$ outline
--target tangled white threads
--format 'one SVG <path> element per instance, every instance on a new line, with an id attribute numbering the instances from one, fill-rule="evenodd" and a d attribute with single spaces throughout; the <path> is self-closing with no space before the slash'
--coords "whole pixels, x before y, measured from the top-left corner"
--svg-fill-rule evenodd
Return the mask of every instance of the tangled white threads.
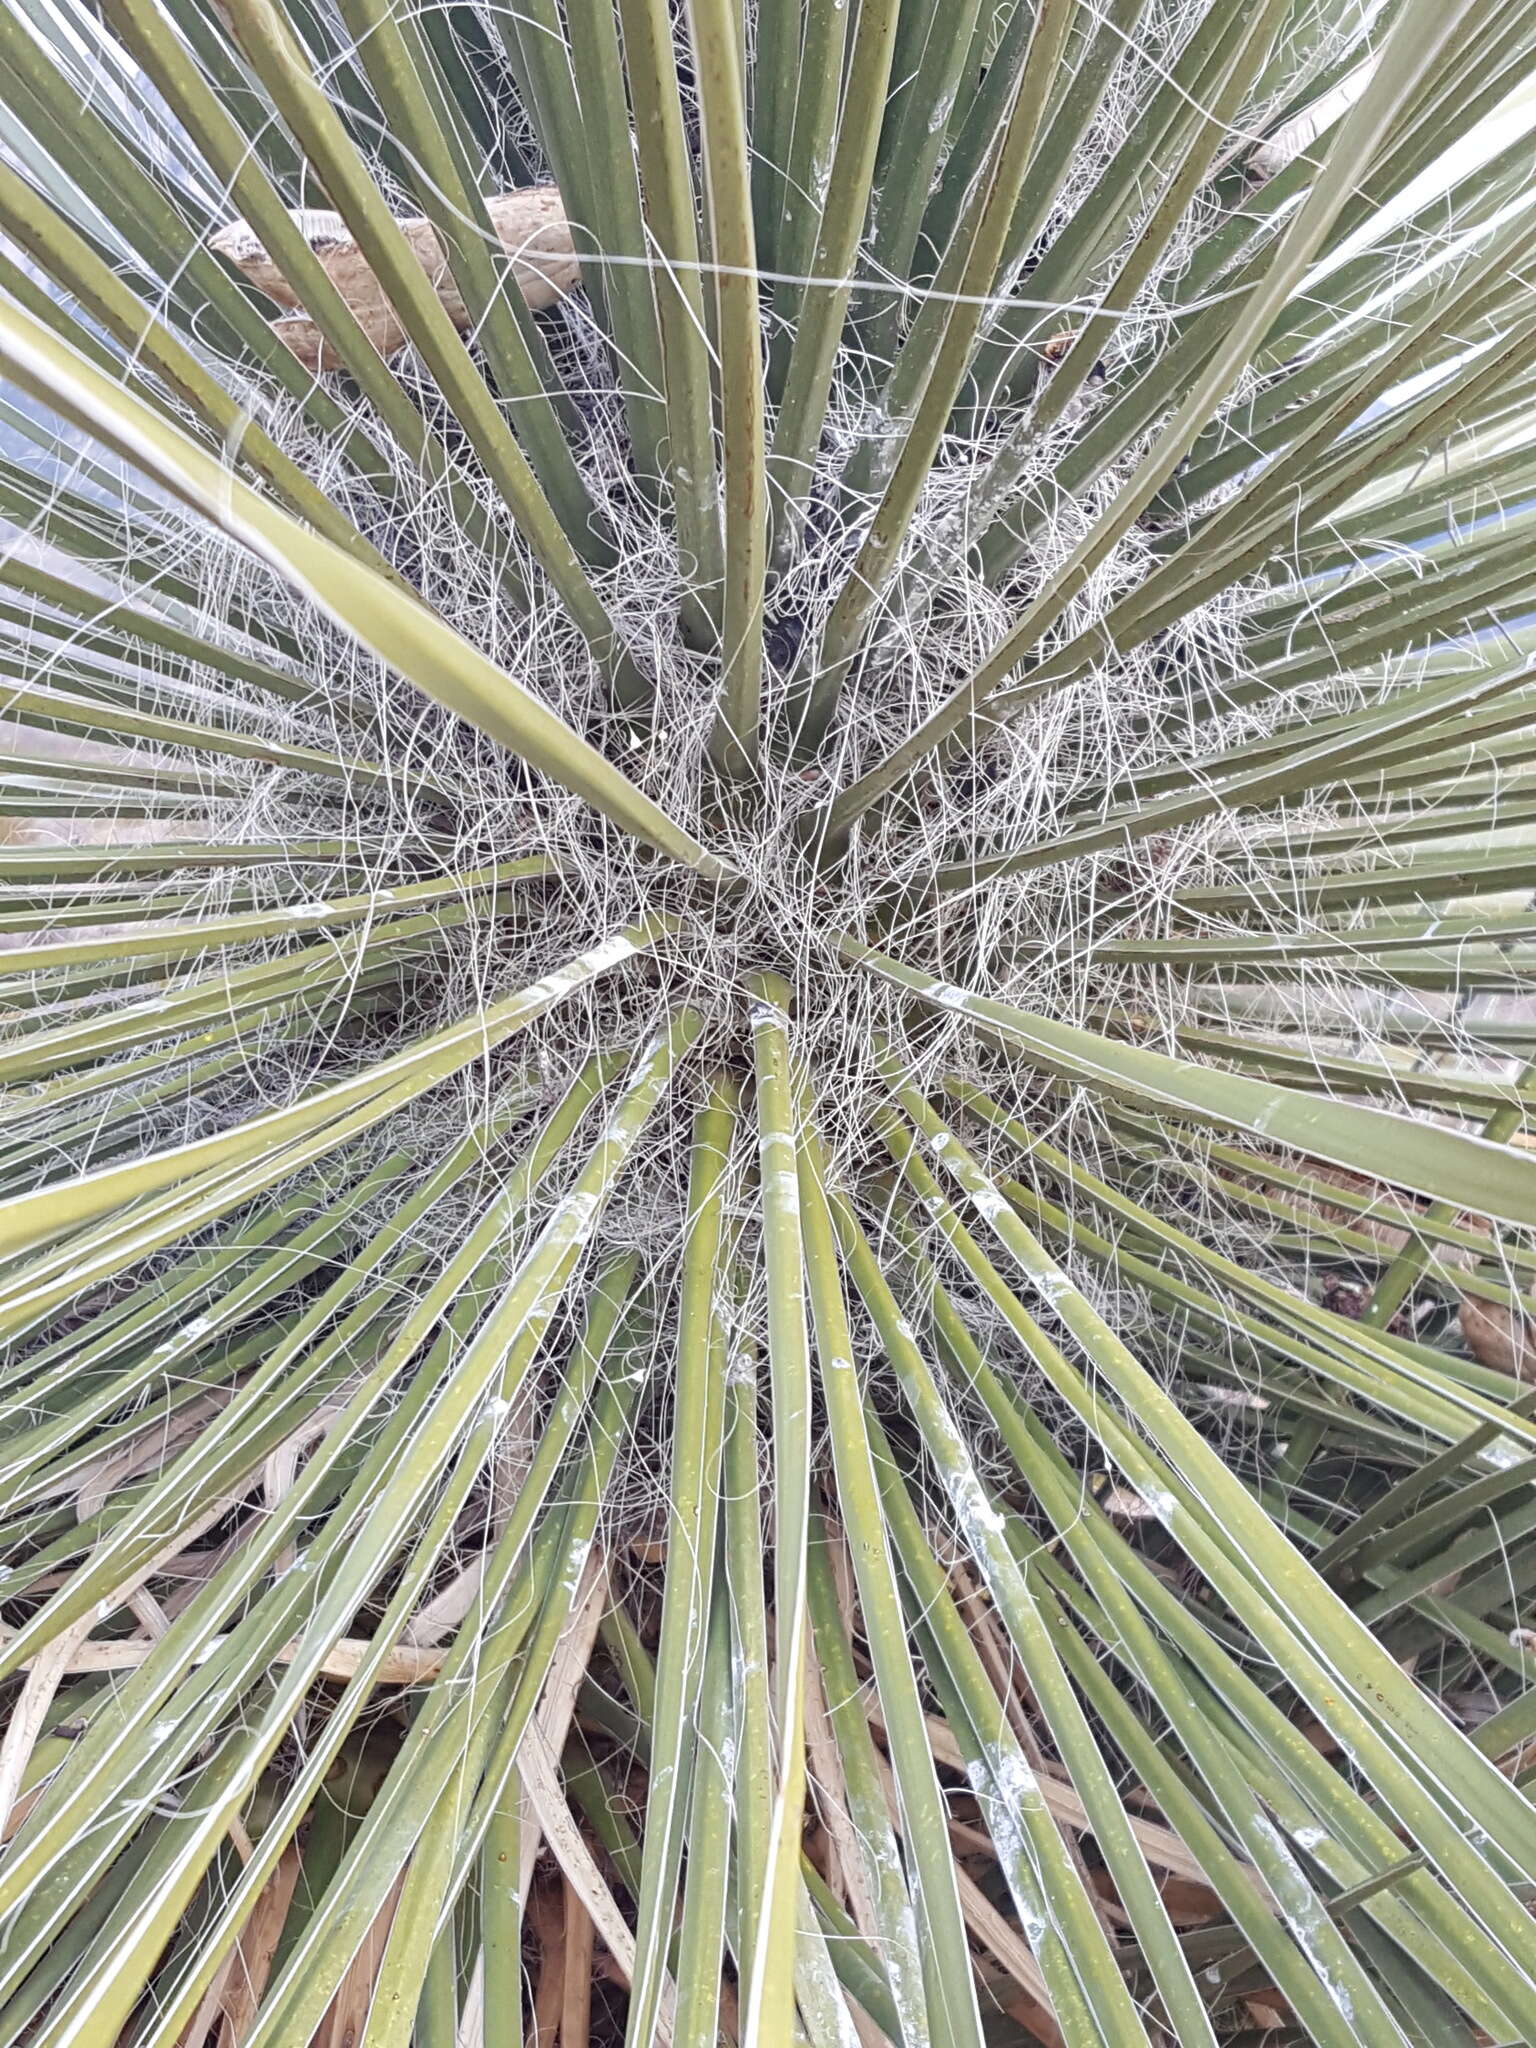
<path id="1" fill-rule="evenodd" d="M 1096 415 L 1096 383 L 1018 465 L 1005 510 L 1019 537 L 1008 579 L 988 580 L 972 552 L 990 519 L 985 482 L 1014 422 L 960 417 L 940 447 L 827 746 L 811 768 L 769 776 L 749 826 L 718 814 L 705 756 L 718 664 L 686 647 L 676 626 L 685 588 L 672 521 L 636 488 L 611 356 L 579 299 L 545 317 L 545 331 L 581 419 L 580 471 L 618 560 L 593 581 L 655 688 L 654 721 L 643 727 L 615 711 L 583 641 L 540 577 L 431 382 L 407 354 L 395 367 L 455 458 L 452 480 L 427 484 L 365 406 L 338 383 L 331 395 L 390 457 L 395 479 L 386 503 L 350 470 L 341 435 L 318 436 L 291 402 L 243 389 L 252 412 L 464 637 L 601 746 L 668 812 L 728 849 L 747 885 L 731 900 L 691 893 L 585 807 L 400 682 L 232 546 L 163 514 L 170 552 L 196 551 L 200 633 L 239 648 L 228 621 L 248 616 L 293 644 L 292 671 L 318 687 L 298 706 L 160 662 L 145 701 L 170 716 L 207 711 L 272 740 L 389 764 L 387 788 L 254 764 L 228 768 L 239 791 L 207 806 L 218 837 L 253 846 L 330 834 L 350 843 L 345 858 L 190 873 L 195 911 L 354 894 L 414 875 L 473 873 L 519 855 L 553 854 L 563 878 L 441 922 L 376 1002 L 337 1002 L 297 1035 L 278 1018 L 249 1028 L 243 1065 L 216 1088 L 146 1115 L 159 1143 L 297 1096 L 340 1063 L 388 1052 L 515 989 L 661 900 L 686 899 L 683 938 L 558 1005 L 493 1062 L 475 1064 L 410 1113 L 407 1142 L 428 1158 L 488 1104 L 509 1058 L 532 1069 L 551 1103 L 591 1052 L 641 1044 L 680 1003 L 705 1012 L 704 1054 L 654 1116 L 641 1165 L 622 1182 L 604 1220 L 604 1245 L 639 1250 L 649 1271 L 674 1258 L 684 1230 L 689 1125 L 706 1056 L 738 1056 L 745 975 L 760 967 L 785 971 L 797 991 L 796 1039 L 839 1179 L 885 1165 L 867 1111 L 882 1094 L 869 1048 L 898 1029 L 915 1079 L 998 1080 L 1007 1063 L 952 1016 L 914 1024 L 884 987 L 844 968 L 834 937 L 911 898 L 894 936 L 909 963 L 1077 1024 L 1116 1004 L 1136 1008 L 1165 1043 L 1193 1002 L 1156 969 L 1096 956 L 1102 926 L 1153 938 L 1168 929 L 1177 890 L 1220 877 L 1226 821 L 1178 828 L 1119 856 L 1098 855 L 934 903 L 925 885 L 957 847 L 1021 848 L 1058 836 L 1106 787 L 1358 699 L 1358 687 L 1329 674 L 1279 701 L 1254 693 L 1242 640 L 1255 593 L 1237 586 L 1182 619 L 1174 647 L 1154 642 L 1100 663 L 1041 701 L 960 764 L 932 764 L 866 825 L 845 868 L 817 876 L 799 853 L 795 827 L 809 809 L 878 761 L 984 659 L 1033 592 L 1070 556 L 1146 449 L 1136 442 L 1074 496 L 1060 488 L 1060 462 Z M 883 366 L 848 352 L 821 438 L 807 539 L 774 592 L 767 723 L 782 719 L 788 669 L 818 639 L 873 505 L 843 485 L 844 463 L 882 423 L 867 394 Z M 1176 2 L 1147 10 L 1045 228 L 1045 244 L 1071 220 L 1182 46 L 1192 15 Z M 1105 381 L 1157 351 L 1203 221 L 1196 208 L 1104 346 Z M 1139 525 L 1095 570 L 1039 650 L 1047 655 L 1094 624 L 1155 567 L 1155 534 Z M 1084 1097 L 1039 1095 L 1032 1110 L 1089 1159 L 1107 1139 L 1100 1111 Z M 1086 1258 L 1071 1257 L 1071 1276 L 1111 1319 L 1155 1336 L 1158 1316 Z M 452 490 L 472 493 L 494 538 L 487 549 L 467 540 Z M 450 1203 L 430 1227 L 451 1244 L 461 1211 Z M 210 963 L 193 961 L 167 975 L 173 990 Z M 1322 68 L 1332 44 L 1300 53 L 1302 68 Z M 135 538 L 126 532 L 121 570 L 132 587 Z M 742 1314 L 760 1315 L 760 1274 Z M 1271 99 L 1295 87 L 1281 65 Z"/>

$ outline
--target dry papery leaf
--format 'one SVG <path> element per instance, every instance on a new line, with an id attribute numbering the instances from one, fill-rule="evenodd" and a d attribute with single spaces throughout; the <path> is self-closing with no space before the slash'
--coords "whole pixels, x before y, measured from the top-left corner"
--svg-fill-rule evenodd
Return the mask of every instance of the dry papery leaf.
<path id="1" fill-rule="evenodd" d="M 1377 1216 L 1364 1215 L 1345 1204 L 1307 1203 L 1305 1196 L 1278 1186 L 1265 1189 L 1272 1198 L 1299 1206 L 1305 1205 L 1323 1221 L 1340 1225 L 1370 1238 L 1394 1255 L 1409 1242 L 1408 1231 Z M 1402 1210 L 1418 1210 L 1422 1205 L 1384 1189 L 1380 1184 L 1350 1170 L 1310 1159 L 1305 1166 L 1310 1178 L 1365 1198 L 1386 1198 Z M 1470 1269 L 1475 1263 L 1475 1255 L 1467 1248 L 1445 1243 L 1437 1248 L 1441 1265 Z M 1458 1227 L 1492 1236 L 1488 1219 L 1467 1212 L 1454 1219 Z"/>
<path id="2" fill-rule="evenodd" d="M 1460 1334 L 1473 1358 L 1487 1368 L 1524 1381 L 1536 1381 L 1536 1322 L 1511 1306 L 1464 1296 L 1459 1303 Z M 1367 1217 L 1342 1205 L 1317 1203 L 1307 1205 L 1324 1221 L 1343 1225 L 1378 1242 L 1386 1251 L 1395 1254 L 1408 1243 L 1407 1231 L 1376 1218 Z M 1314 1179 L 1366 1196 L 1381 1193 L 1377 1184 L 1351 1171 L 1314 1161 L 1306 1169 Z M 1437 1248 L 1439 1265 L 1469 1270 L 1476 1264 L 1475 1255 L 1467 1248 L 1445 1243 Z M 1454 1219 L 1460 1228 L 1493 1237 L 1488 1219 L 1468 1212 Z M 1273 1187 L 1266 1192 L 1284 1200 L 1287 1190 Z"/>
<path id="3" fill-rule="evenodd" d="M 1473 1357 L 1483 1366 L 1525 1381 L 1536 1380 L 1536 1327 L 1529 1318 L 1502 1304 L 1464 1298 L 1460 1307 L 1460 1331 Z"/>
<path id="4" fill-rule="evenodd" d="M 499 195 L 486 200 L 488 216 L 528 307 L 536 311 L 548 307 L 579 285 L 580 273 L 562 197 L 555 185 L 539 185 Z M 294 209 L 289 214 L 375 348 L 385 357 L 398 351 L 406 341 L 405 331 L 383 288 L 339 214 L 330 211 Z M 343 366 L 251 225 L 239 219 L 217 232 L 210 245 L 250 283 L 289 313 L 273 322 L 274 331 L 307 368 L 330 371 Z M 441 241 L 428 219 L 412 216 L 397 222 L 443 305 L 462 333 L 472 322 Z"/>

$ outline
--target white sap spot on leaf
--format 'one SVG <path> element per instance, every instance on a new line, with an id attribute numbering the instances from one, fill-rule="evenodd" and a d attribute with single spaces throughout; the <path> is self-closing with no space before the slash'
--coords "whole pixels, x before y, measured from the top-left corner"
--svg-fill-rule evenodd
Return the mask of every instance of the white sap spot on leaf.
<path id="1" fill-rule="evenodd" d="M 1505 1470 L 1523 1462 L 1530 1454 L 1528 1450 L 1508 1438 L 1499 1438 L 1484 1448 L 1482 1455 L 1483 1461 L 1501 1470 Z"/>
<path id="2" fill-rule="evenodd" d="M 1273 1860 L 1264 1874 L 1298 1943 L 1345 2021 L 1353 2021 L 1352 1999 L 1348 1991 L 1337 1981 L 1333 1966 L 1323 1950 L 1338 1940 L 1337 1932 L 1322 1905 L 1293 1858 L 1283 1836 L 1264 1814 L 1256 1815 L 1252 1824 L 1274 1851 Z"/>
<path id="3" fill-rule="evenodd" d="M 1021 1811 L 1025 1806 L 1043 1805 L 1037 1776 L 1019 1751 L 1011 1748 L 1000 1751 L 994 1760 L 993 1775 L 1004 1795 Z"/>
<path id="4" fill-rule="evenodd" d="M 977 1483 L 974 1496 L 960 1510 L 964 1517 L 968 1531 L 1001 1539 L 1005 1535 L 1006 1525 L 1002 1516 L 985 1496 Z M 979 1544 L 973 1544 L 973 1548 L 981 1548 Z"/>
<path id="5" fill-rule="evenodd" d="M 726 1377 L 727 1383 L 742 1386 L 750 1386 L 755 1384 L 756 1374 L 752 1356 L 748 1351 L 739 1350 L 733 1353 L 728 1363 Z"/>

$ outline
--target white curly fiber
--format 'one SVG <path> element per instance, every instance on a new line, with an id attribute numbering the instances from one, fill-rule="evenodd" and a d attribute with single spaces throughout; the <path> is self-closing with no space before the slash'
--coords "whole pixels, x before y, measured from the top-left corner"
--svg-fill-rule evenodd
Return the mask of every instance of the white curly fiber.
<path id="1" fill-rule="evenodd" d="M 317 440 L 295 410 L 251 389 L 250 409 L 470 642 L 607 751 L 653 799 L 736 862 L 746 887 L 728 898 L 695 887 L 410 688 L 302 606 L 248 557 L 199 528 L 188 533 L 203 601 L 198 630 L 239 643 L 223 622 L 243 608 L 290 634 L 318 697 L 299 709 L 250 694 L 238 715 L 262 734 L 388 762 L 403 775 L 387 791 L 236 763 L 239 797 L 214 805 L 217 837 L 261 841 L 336 832 L 360 851 L 336 871 L 220 870 L 200 884 L 196 907 L 353 893 L 375 878 L 474 872 L 520 854 L 553 854 L 562 878 L 521 892 L 504 913 L 446 929 L 405 1010 L 373 1009 L 339 1050 L 334 1027 L 310 1037 L 253 1032 L 247 1066 L 196 1112 L 232 1116 L 300 1094 L 341 1059 L 387 1050 L 523 985 L 659 903 L 683 913 L 680 937 L 548 1013 L 510 1049 L 554 1098 L 593 1049 L 639 1046 L 680 1003 L 704 1012 L 706 1044 L 669 1098 L 604 1223 L 604 1242 L 665 1261 L 681 1240 L 690 1112 L 710 1057 L 740 1058 L 746 976 L 781 971 L 795 990 L 797 1044 L 838 1173 L 885 1163 L 865 1113 L 878 1084 L 871 1048 L 898 1032 L 916 1078 L 997 1079 L 999 1057 L 952 1017 L 914 1024 L 888 990 L 845 967 L 835 941 L 899 907 L 883 941 L 914 967 L 1075 1023 L 1114 997 L 1130 1000 L 1163 1032 L 1175 1018 L 1166 977 L 1150 969 L 1095 964 L 1092 941 L 1110 907 L 1117 930 L 1155 937 L 1176 890 L 1215 877 L 1224 823 L 1183 828 L 1135 848 L 935 900 L 924 885 L 957 847 L 1022 848 L 1060 831 L 1075 800 L 1130 773 L 1181 761 L 1297 717 L 1307 697 L 1255 698 L 1191 734 L 1191 699 L 1220 703 L 1250 677 L 1240 644 L 1248 591 L 1224 591 L 1181 623 L 1177 677 L 1155 644 L 1113 658 L 1035 706 L 968 760 L 929 767 L 864 826 L 844 867 L 819 874 L 801 854 L 794 827 L 803 813 L 878 761 L 976 666 L 1109 502 L 1142 450 L 1134 448 L 1077 499 L 1061 493 L 1057 465 L 1094 412 L 1094 386 L 1032 451 L 1012 497 L 1031 539 L 1005 589 L 989 588 L 973 566 L 979 482 L 1006 429 L 994 423 L 944 439 L 834 729 L 812 769 L 772 769 L 739 816 L 721 801 L 706 760 L 718 663 L 687 649 L 676 627 L 684 589 L 671 519 L 635 487 L 610 359 L 578 298 L 549 316 L 551 340 L 586 424 L 578 459 L 596 508 L 616 540 L 617 565 L 593 580 L 655 690 L 655 722 L 643 727 L 612 710 L 603 678 L 467 454 L 456 479 L 478 495 L 504 550 L 499 560 L 467 541 L 444 488 L 424 486 L 402 453 L 387 510 L 348 471 L 338 440 Z M 815 643 L 872 507 L 839 496 L 844 459 L 872 429 L 867 376 L 840 377 L 823 437 L 814 499 L 829 505 L 772 596 L 772 652 Z M 1175 54 L 1192 16 L 1178 5 L 1149 10 L 1060 197 L 1054 225 L 1069 219 Z M 1152 536 L 1136 528 L 1093 573 L 1042 651 L 1088 628 L 1149 571 Z M 1199 223 L 1190 220 L 1106 347 L 1107 376 L 1155 343 L 1169 288 L 1186 259 Z M 493 1089 L 501 1062 L 475 1067 L 412 1112 L 413 1141 L 431 1153 Z M 1101 1136 L 1088 1104 L 1055 1096 L 1038 1106 L 1090 1158 Z M 165 664 L 154 708 L 206 711 L 209 681 Z M 452 446 L 456 428 L 408 357 L 400 372 Z M 767 727 L 783 727 L 784 674 L 769 671 Z M 339 383 L 334 393 L 385 446 L 381 424 Z M 185 1105 L 163 1113 L 168 1140 L 185 1130 Z"/>

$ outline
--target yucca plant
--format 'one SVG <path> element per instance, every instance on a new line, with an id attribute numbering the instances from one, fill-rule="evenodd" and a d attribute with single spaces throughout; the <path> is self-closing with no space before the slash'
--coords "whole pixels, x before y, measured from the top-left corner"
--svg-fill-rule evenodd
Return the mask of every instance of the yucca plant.
<path id="1" fill-rule="evenodd" d="M 1526 632 L 1536 478 L 1527 0 L 354 0 L 7 0 L 0 12 L 3 768 L 0 1323 L 4 1339 L 0 2040 L 50 2048 L 754 2042 L 904 2048 L 1306 2039 L 1335 2048 L 1536 2042 L 1536 1828 L 1522 1758 L 1536 1736 L 1536 1163 L 1528 1149 L 1536 784 Z"/>

